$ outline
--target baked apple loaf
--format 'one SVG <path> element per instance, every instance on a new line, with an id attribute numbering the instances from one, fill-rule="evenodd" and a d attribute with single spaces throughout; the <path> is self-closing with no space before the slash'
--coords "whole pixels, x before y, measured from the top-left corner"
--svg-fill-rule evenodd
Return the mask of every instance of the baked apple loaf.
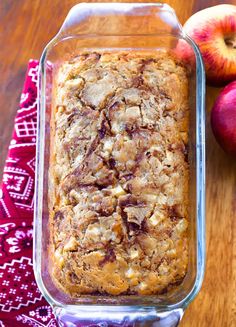
<path id="1" fill-rule="evenodd" d="M 143 295 L 160 294 L 166 292 L 181 283 L 186 273 L 188 262 L 188 190 L 189 176 L 187 144 L 189 124 L 188 79 L 186 68 L 170 53 L 158 50 L 152 52 L 140 51 L 92 52 L 82 53 L 71 60 L 62 63 L 56 75 L 54 89 L 54 102 L 51 123 L 51 153 L 49 175 L 50 248 L 51 274 L 56 285 L 65 292 L 73 296 L 85 294 L 129 295 L 134 294 Z"/>

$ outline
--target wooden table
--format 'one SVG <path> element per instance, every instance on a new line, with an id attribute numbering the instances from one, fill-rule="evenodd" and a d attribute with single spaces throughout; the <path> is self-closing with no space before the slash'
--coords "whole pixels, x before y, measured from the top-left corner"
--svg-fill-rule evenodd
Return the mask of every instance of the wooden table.
<path id="1" fill-rule="evenodd" d="M 207 258 L 205 278 L 201 292 L 187 310 L 182 322 L 181 327 L 231 327 L 236 326 L 236 165 L 234 160 L 227 157 L 215 142 L 209 123 L 209 112 L 220 89 L 208 88 L 207 93 L 207 192 L 206 200 L 207 204 Z M 18 102 L 27 65 L 29 58 L 39 58 L 45 45 L 57 32 L 70 7 L 76 4 L 79 0 L 55 0 L 51 1 L 45 0 L 0 0 L 0 49 L 0 74 L 1 78 L 0 91 L 0 176 L 2 170 L 13 126 L 13 121 Z M 227 1 L 213 0 L 166 0 L 176 11 L 177 15 L 182 23 L 193 13 L 204 8 L 226 2 L 236 4 L 236 0 Z"/>

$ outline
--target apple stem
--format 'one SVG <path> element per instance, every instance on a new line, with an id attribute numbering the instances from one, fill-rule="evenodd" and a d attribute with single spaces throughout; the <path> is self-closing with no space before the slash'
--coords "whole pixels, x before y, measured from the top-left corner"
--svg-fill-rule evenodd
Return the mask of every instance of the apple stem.
<path id="1" fill-rule="evenodd" d="M 235 49 L 236 49 L 236 35 L 235 37 L 231 38 L 233 37 L 226 38 L 225 40 L 225 44 L 229 47 Z"/>

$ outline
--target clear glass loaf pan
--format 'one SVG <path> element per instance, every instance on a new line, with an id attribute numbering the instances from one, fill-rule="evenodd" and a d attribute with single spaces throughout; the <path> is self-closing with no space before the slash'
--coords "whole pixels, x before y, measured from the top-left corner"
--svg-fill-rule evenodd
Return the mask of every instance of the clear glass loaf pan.
<path id="1" fill-rule="evenodd" d="M 200 289 L 204 274 L 205 252 L 205 110 L 205 77 L 202 59 L 198 49 L 194 42 L 184 33 L 173 9 L 166 4 L 152 3 L 95 3 L 91 4 L 81 3 L 71 9 L 58 33 L 45 48 L 40 61 L 38 131 L 37 150 L 36 189 L 34 221 L 34 271 L 39 288 L 53 309 L 60 326 L 177 326 L 185 309 L 194 298 Z M 190 175 L 190 230 L 189 261 L 187 274 L 183 282 L 173 291 L 163 295 L 151 296 L 82 296 L 75 299 L 63 294 L 53 283 L 50 277 L 49 270 L 50 259 L 48 253 L 49 232 L 48 227 L 48 177 L 50 138 L 50 120 L 53 97 L 52 88 L 54 73 L 61 62 L 70 59 L 83 49 L 107 49 L 146 50 L 165 49 L 173 52 L 179 40 L 186 43 L 191 47 L 195 60 L 191 70 L 189 99 L 190 107 L 190 130 L 189 153 Z"/>

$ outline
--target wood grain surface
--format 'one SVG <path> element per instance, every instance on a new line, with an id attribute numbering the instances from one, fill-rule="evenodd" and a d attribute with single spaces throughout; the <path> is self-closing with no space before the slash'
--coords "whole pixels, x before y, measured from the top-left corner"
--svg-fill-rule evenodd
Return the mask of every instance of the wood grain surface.
<path id="1" fill-rule="evenodd" d="M 206 196 L 207 208 L 206 226 L 207 232 L 207 257 L 205 279 L 200 293 L 187 310 L 181 323 L 181 327 L 231 327 L 236 326 L 236 161 L 224 154 L 215 141 L 209 123 L 209 114 L 213 103 L 220 89 L 207 87 L 207 121 L 206 125 L 207 161 L 207 192 Z M 27 63 L 30 58 L 39 58 L 44 47 L 59 29 L 68 11 L 79 0 L 0 0 L 0 76 L 1 80 L 0 87 L 0 175 L 1 175 L 12 131 L 14 117 L 19 99 L 26 69 Z M 177 15 L 182 23 L 193 13 L 204 8 L 227 2 L 218 0 L 166 0 L 176 11 Z M 236 0 L 226 1 L 236 5 Z"/>

